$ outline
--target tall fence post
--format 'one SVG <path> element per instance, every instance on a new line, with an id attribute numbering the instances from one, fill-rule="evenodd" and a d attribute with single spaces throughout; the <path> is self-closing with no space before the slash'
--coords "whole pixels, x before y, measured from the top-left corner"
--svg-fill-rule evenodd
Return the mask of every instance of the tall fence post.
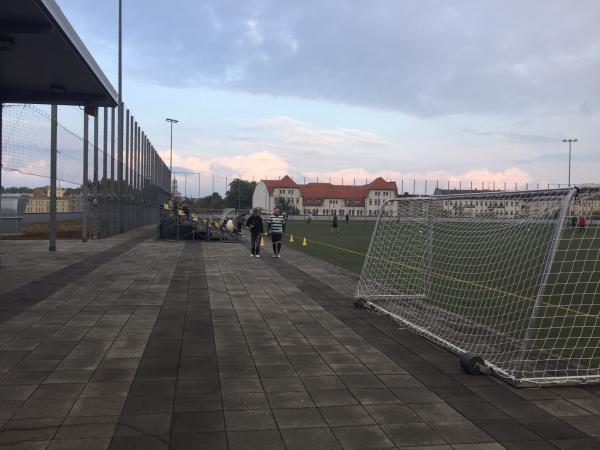
<path id="1" fill-rule="evenodd" d="M 118 206 L 117 207 L 118 212 L 117 217 L 118 230 L 121 234 L 124 230 L 123 221 L 123 143 L 123 117 L 124 103 L 120 101 L 118 113 L 118 124 L 117 137 L 118 141 L 117 150 L 117 202 Z"/>
<path id="2" fill-rule="evenodd" d="M 50 233 L 49 240 L 49 252 L 56 252 L 56 219 L 57 197 L 56 187 L 57 181 L 57 129 L 58 125 L 57 118 L 57 105 L 53 104 L 51 107 L 51 134 L 50 151 L 51 155 L 50 162 L 50 194 L 49 217 L 49 229 Z"/>
<path id="3" fill-rule="evenodd" d="M 94 144 L 93 153 L 93 182 L 96 183 L 98 182 L 98 152 L 99 148 L 98 139 L 98 133 L 99 129 L 98 124 L 99 120 L 98 119 L 98 112 L 97 110 L 93 120 L 93 146 Z"/>
<path id="4" fill-rule="evenodd" d="M 2 182 L 3 158 L 2 160 L 3 152 L 2 130 L 3 126 L 3 104 L 4 103 L 0 102 L 0 242 L 2 239 L 2 228 L 3 222 L 2 215 L 1 210 L 2 212 Z M 0 268 L 2 264 L 1 261 L 1 252 L 0 255 Z"/>
<path id="5" fill-rule="evenodd" d="M 83 215 L 82 222 L 82 242 L 87 242 L 88 236 L 88 219 L 87 215 L 88 203 L 88 165 L 89 143 L 89 128 L 88 111 L 84 109 L 83 148 L 83 166 L 82 189 L 82 211 Z"/>
<path id="6" fill-rule="evenodd" d="M 104 115 L 103 138 L 103 163 L 102 180 L 106 180 L 108 172 L 107 170 L 108 156 L 108 108 L 104 107 Z"/>
<path id="7" fill-rule="evenodd" d="M 124 173 L 123 176 L 123 204 L 127 211 L 124 211 L 123 218 L 124 225 L 123 226 L 124 230 L 129 231 L 129 217 L 130 205 L 128 205 L 129 197 L 129 193 L 128 176 L 129 170 L 128 166 L 129 162 L 128 158 L 129 154 L 129 139 L 130 117 L 130 113 L 128 109 L 126 111 L 125 132 L 124 157 L 123 162 L 124 166 L 123 169 Z"/>

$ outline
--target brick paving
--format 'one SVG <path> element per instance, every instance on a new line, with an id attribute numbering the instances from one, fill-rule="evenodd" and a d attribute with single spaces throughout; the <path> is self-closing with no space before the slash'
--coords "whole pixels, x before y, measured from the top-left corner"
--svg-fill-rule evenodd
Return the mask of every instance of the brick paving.
<path id="1" fill-rule="evenodd" d="M 157 241 L 151 228 L 92 243 L 66 245 L 57 256 L 47 256 L 43 242 L 2 243 L 3 261 L 11 266 L 0 269 L 0 448 L 45 449 L 353 449 L 382 448 L 491 449 L 600 448 L 600 388 L 595 386 L 534 389 L 516 389 L 492 377 L 465 375 L 460 369 L 457 358 L 384 318 L 354 308 L 351 299 L 357 277 L 343 270 L 284 247 L 282 259 L 251 259 L 245 246 L 238 244 Z M 25 274 L 15 269 L 30 264 L 32 269 Z"/>

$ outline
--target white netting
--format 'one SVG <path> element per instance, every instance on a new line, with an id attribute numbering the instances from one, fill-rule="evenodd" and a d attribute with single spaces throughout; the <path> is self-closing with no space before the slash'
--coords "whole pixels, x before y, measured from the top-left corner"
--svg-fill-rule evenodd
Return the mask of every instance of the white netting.
<path id="1" fill-rule="evenodd" d="M 382 209 L 364 265 L 357 291 L 358 298 L 456 353 L 471 352 L 482 356 L 497 373 L 512 380 L 539 383 L 600 381 L 600 189 L 591 188 L 520 192 L 491 192 L 390 200 Z"/>

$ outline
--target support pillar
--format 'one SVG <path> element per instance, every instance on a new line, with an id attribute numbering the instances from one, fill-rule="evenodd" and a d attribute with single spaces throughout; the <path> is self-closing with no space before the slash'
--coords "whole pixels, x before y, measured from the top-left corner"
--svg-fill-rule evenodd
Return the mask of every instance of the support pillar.
<path id="1" fill-rule="evenodd" d="M 58 126 L 57 119 L 57 105 L 53 104 L 51 107 L 51 136 L 50 149 L 51 153 L 50 162 L 50 197 L 49 220 L 49 228 L 50 232 L 49 243 L 49 251 L 54 252 L 56 251 L 56 219 L 57 197 L 56 189 L 57 179 L 57 130 Z"/>
<path id="2" fill-rule="evenodd" d="M 87 242 L 88 236 L 88 165 L 89 143 L 89 128 L 88 113 L 86 109 L 84 112 L 83 143 L 83 167 L 82 190 L 82 211 L 83 215 L 82 220 L 82 242 Z"/>

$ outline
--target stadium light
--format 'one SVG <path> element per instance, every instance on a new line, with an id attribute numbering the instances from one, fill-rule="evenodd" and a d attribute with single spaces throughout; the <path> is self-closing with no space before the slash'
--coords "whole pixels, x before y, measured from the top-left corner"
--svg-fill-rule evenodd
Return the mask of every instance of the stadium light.
<path id="1" fill-rule="evenodd" d="M 166 118 L 166 121 L 170 123 L 170 174 L 171 178 L 170 183 L 170 191 L 172 194 L 172 179 L 173 175 L 172 168 L 172 162 L 173 140 L 173 125 L 174 123 L 178 123 L 180 121 L 170 118 Z"/>
<path id="2" fill-rule="evenodd" d="M 574 143 L 578 142 L 578 138 L 570 138 L 568 139 L 563 139 L 563 143 L 569 143 L 569 153 L 568 174 L 568 187 L 571 187 L 571 149 L 572 143 Z"/>

